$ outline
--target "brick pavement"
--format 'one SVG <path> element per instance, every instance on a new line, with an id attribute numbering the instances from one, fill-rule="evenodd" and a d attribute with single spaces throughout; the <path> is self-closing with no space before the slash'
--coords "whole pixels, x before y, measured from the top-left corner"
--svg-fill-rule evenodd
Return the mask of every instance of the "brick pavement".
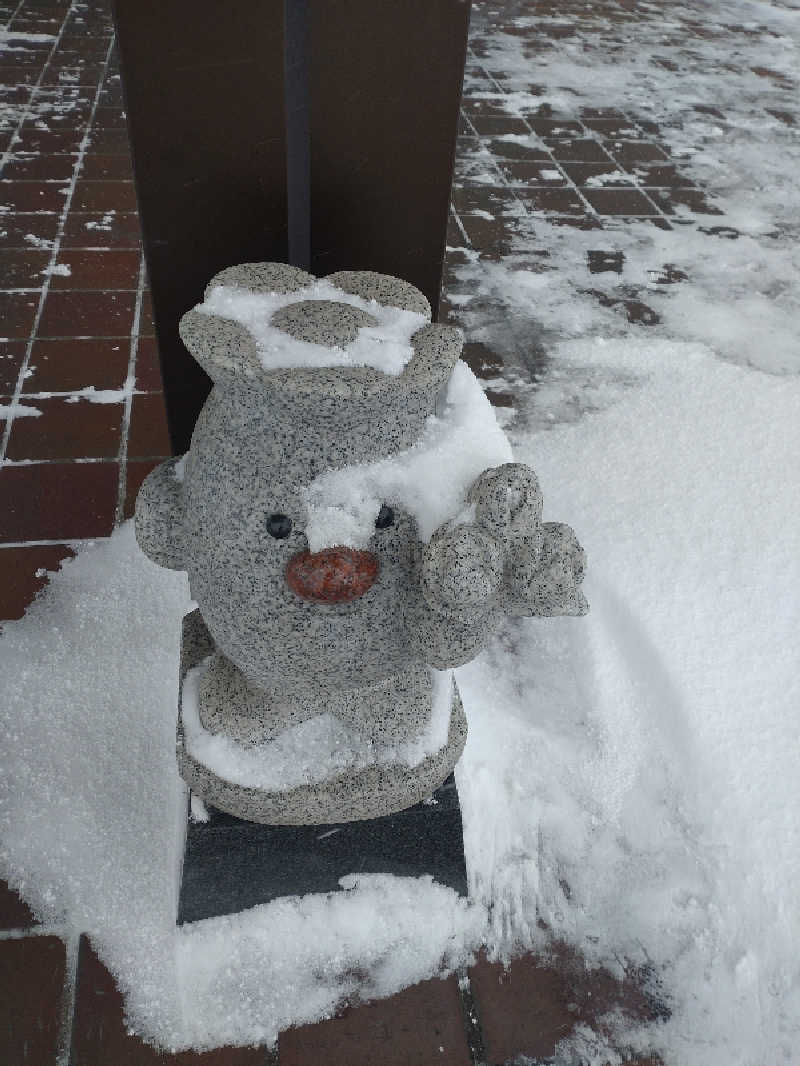
<path id="1" fill-rule="evenodd" d="M 31 36 L 0 52 L 0 206 L 0 308 L 4 339 L 0 344 L 0 460 L 0 618 L 17 619 L 77 540 L 106 536 L 129 515 L 142 478 L 169 450 L 110 16 L 105 4 L 72 5 L 66 0 L 0 4 L 0 21 L 12 32 Z M 336 1018 L 282 1033 L 277 1049 L 224 1049 L 204 1054 L 161 1055 L 125 1032 L 120 994 L 85 936 L 76 941 L 62 930 L 39 928 L 18 896 L 0 885 L 0 1061 L 9 1064 L 232 1066 L 280 1062 L 283 1066 L 440 1063 L 456 1066 L 506 1063 L 518 1056 L 547 1062 L 557 1042 L 581 1021 L 596 1025 L 603 1011 L 615 1005 L 642 1019 L 659 1018 L 659 1006 L 645 999 L 635 978 L 619 983 L 606 973 L 587 974 L 580 959 L 559 947 L 551 958 L 518 958 L 507 971 L 481 958 L 466 974 L 429 981 L 377 1003 L 348 1005 Z M 486 59 L 496 27 L 521 34 L 512 17 L 522 12 L 553 16 L 524 41 L 529 56 L 571 34 L 570 21 L 585 9 L 576 3 L 475 4 L 449 240 L 451 248 L 443 312 L 457 323 L 463 311 L 455 268 L 467 252 L 492 261 L 504 257 L 536 214 L 558 224 L 601 231 L 637 218 L 666 229 L 675 224 L 676 206 L 713 217 L 715 205 L 671 159 L 657 128 L 620 111 L 587 109 L 556 116 L 545 106 L 509 116 L 503 70 Z M 502 375 L 503 357 L 489 345 L 468 336 L 464 357 L 485 381 Z M 658 317 L 643 295 L 628 292 L 613 304 L 627 322 L 644 329 Z M 619 257 L 601 248 L 587 253 L 586 275 L 620 271 Z M 636 18 L 637 4 L 607 1 L 601 8 L 612 21 Z M 514 405 L 514 395 L 486 389 L 498 406 Z M 683 279 L 666 265 L 665 284 Z M 528 255 L 547 255 L 533 243 Z"/>

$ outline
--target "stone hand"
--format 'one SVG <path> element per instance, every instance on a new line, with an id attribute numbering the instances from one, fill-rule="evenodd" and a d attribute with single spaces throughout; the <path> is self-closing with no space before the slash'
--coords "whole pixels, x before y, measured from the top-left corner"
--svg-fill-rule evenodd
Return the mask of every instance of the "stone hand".
<path id="1" fill-rule="evenodd" d="M 589 608 L 579 586 L 585 570 L 585 556 L 571 528 L 560 523 L 541 523 L 542 497 L 534 472 L 525 465 L 511 463 L 484 471 L 468 493 L 465 520 L 447 523 L 435 532 L 422 557 L 422 591 L 429 606 L 443 614 L 476 620 L 491 607 L 512 615 L 583 614 Z"/>

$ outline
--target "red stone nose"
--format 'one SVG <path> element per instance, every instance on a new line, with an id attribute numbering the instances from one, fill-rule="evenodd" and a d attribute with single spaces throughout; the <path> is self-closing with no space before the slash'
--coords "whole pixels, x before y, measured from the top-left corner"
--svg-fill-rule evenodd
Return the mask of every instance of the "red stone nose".
<path id="1" fill-rule="evenodd" d="M 344 547 L 333 547 L 313 553 L 307 551 L 296 554 L 289 560 L 286 570 L 286 580 L 290 589 L 299 597 L 319 603 L 339 603 L 352 601 L 365 594 L 375 581 L 378 573 L 378 558 L 370 552 Z"/>

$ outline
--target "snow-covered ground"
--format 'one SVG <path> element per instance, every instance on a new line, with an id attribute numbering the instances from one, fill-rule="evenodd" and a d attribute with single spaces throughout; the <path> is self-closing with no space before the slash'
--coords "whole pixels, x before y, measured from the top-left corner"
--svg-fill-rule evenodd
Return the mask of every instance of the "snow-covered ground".
<path id="1" fill-rule="evenodd" d="M 800 711 L 800 377 L 798 254 L 800 143 L 797 129 L 769 113 L 787 109 L 787 82 L 797 94 L 798 6 L 731 0 L 697 9 L 642 4 L 626 25 L 593 8 L 554 51 L 525 56 L 523 35 L 494 33 L 483 66 L 504 76 L 511 112 L 523 113 L 532 80 L 558 113 L 608 106 L 659 125 L 661 140 L 711 192 L 721 216 L 663 231 L 643 222 L 590 233 L 534 219 L 537 241 L 551 252 L 546 272 L 520 271 L 513 258 L 458 267 L 466 291 L 480 288 L 482 306 L 462 308 L 470 336 L 491 343 L 500 326 L 546 351 L 541 378 L 508 377 L 519 413 L 507 426 L 517 457 L 538 471 L 547 518 L 571 523 L 588 552 L 588 617 L 510 622 L 481 658 L 457 672 L 471 734 L 458 772 L 471 891 L 469 903 L 430 882 L 354 877 L 337 896 L 285 901 L 175 931 L 176 875 L 184 807 L 173 755 L 179 619 L 190 603 L 184 576 L 157 569 L 137 552 L 130 525 L 66 563 L 22 621 L 7 625 L 0 645 L 6 773 L 0 786 L 0 867 L 45 918 L 88 930 L 124 990 L 131 1024 L 150 1038 L 175 1046 L 271 1041 L 283 1026 L 320 1017 L 353 992 L 380 995 L 463 962 L 480 942 L 501 956 L 545 943 L 537 917 L 596 964 L 648 967 L 673 1013 L 667 1021 L 618 1040 L 661 1052 L 667 1066 L 778 1066 L 800 1056 L 800 804 L 798 718 Z M 637 327 L 587 294 L 586 250 L 604 248 L 625 253 L 623 274 L 593 274 L 590 287 L 643 292 L 662 321 Z M 598 1035 L 587 1034 L 560 1047 L 558 1066 L 615 1061 Z M 654 278 L 668 262 L 688 278 L 665 287 Z M 724 121 L 694 109 L 699 105 L 721 110 Z"/>

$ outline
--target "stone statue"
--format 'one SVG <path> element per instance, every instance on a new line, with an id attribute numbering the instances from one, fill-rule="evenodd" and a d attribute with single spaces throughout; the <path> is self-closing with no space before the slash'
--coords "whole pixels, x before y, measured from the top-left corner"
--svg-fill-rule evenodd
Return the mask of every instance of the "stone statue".
<path id="1" fill-rule="evenodd" d="M 430 322 L 430 306 L 419 290 L 397 279 L 369 272 L 340 272 L 322 280 L 284 264 L 243 264 L 220 272 L 207 287 L 205 303 L 184 315 L 179 328 L 184 342 L 215 382 L 185 456 L 168 460 L 148 475 L 138 496 L 135 520 L 138 544 L 156 564 L 187 571 L 197 609 L 184 620 L 179 768 L 195 794 L 237 817 L 270 824 L 310 824 L 365 819 L 404 809 L 431 795 L 453 770 L 466 740 L 466 721 L 451 669 L 474 658 L 505 615 L 583 614 L 588 609 L 580 587 L 585 565 L 584 553 L 569 526 L 541 522 L 542 498 L 533 470 L 516 463 L 477 381 L 460 359 L 461 331 Z"/>

